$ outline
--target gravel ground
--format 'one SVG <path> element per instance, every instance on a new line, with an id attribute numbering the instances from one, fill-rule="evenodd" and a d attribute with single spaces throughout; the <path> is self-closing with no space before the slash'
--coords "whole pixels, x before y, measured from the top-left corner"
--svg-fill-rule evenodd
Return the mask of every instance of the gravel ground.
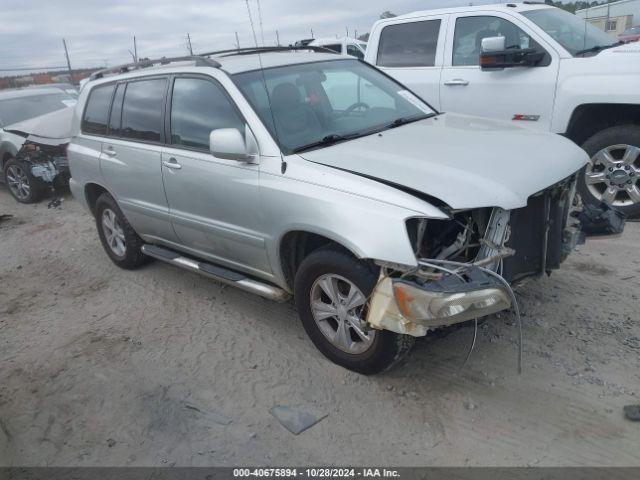
<path id="1" fill-rule="evenodd" d="M 640 326 L 638 309 L 640 290 L 640 223 L 629 223 L 623 237 L 588 241 L 553 276 L 529 282 L 518 291 L 524 322 L 524 372 L 516 374 L 516 330 L 511 313 L 494 316 L 481 326 L 476 347 L 468 367 L 460 369 L 473 334 L 472 326 L 445 330 L 418 342 L 407 363 L 385 374 L 364 378 L 325 361 L 305 336 L 292 304 L 276 304 L 158 262 L 133 272 L 120 270 L 110 262 L 100 245 L 92 218 L 68 197 L 60 208 L 48 210 L 46 204 L 19 205 L 0 187 L 0 214 L 14 215 L 0 225 L 0 465 L 189 465 L 284 464 L 489 465 L 640 465 L 640 425 L 623 418 L 623 405 L 640 402 Z M 303 407 L 327 417 L 297 436 L 284 429 L 269 412 L 276 405 Z"/>

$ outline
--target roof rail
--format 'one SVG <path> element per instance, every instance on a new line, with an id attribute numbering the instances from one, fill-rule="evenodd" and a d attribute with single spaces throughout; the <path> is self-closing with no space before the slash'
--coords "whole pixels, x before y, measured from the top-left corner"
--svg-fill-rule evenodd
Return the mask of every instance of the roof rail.
<path id="1" fill-rule="evenodd" d="M 249 47 L 223 50 L 208 52 L 199 54 L 203 56 L 221 56 L 246 55 L 256 53 L 286 51 L 309 50 L 320 53 L 326 53 L 339 54 L 338 52 L 322 46 L 300 46 L 291 45 L 287 46 L 254 47 Z"/>
<path id="2" fill-rule="evenodd" d="M 89 78 L 93 80 L 101 78 L 110 73 L 117 74 L 150 67 L 154 65 L 165 65 L 176 62 L 189 61 L 195 61 L 195 66 L 205 66 L 217 68 L 221 67 L 220 63 L 214 60 L 207 58 L 205 53 L 205 56 L 201 55 L 174 57 L 163 57 L 159 59 L 149 60 L 144 60 L 120 65 L 103 69 L 93 73 Z"/>

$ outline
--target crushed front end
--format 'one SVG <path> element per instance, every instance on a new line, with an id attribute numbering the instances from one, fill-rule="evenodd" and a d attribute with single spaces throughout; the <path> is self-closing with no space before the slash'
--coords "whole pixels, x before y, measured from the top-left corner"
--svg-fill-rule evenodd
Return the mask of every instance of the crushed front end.
<path id="1" fill-rule="evenodd" d="M 65 188 L 68 184 L 70 173 L 66 152 L 67 144 L 50 144 L 29 139 L 27 139 L 16 156 L 16 158 L 22 165 L 39 182 L 40 187 L 52 189 L 55 192 L 61 188 Z"/>
<path id="2" fill-rule="evenodd" d="M 395 265 L 381 264 L 381 277 L 371 297 L 367 320 L 372 327 L 422 337 L 428 330 L 486 316 L 508 308 L 516 301 L 510 286 L 527 278 L 551 272 L 559 267 L 576 245 L 584 241 L 577 213 L 580 201 L 576 198 L 576 174 L 530 197 L 525 207 L 508 211 L 498 208 L 482 208 L 452 212 L 448 220 L 412 218 L 407 221 L 407 230 L 418 260 L 418 267 L 410 269 Z"/>

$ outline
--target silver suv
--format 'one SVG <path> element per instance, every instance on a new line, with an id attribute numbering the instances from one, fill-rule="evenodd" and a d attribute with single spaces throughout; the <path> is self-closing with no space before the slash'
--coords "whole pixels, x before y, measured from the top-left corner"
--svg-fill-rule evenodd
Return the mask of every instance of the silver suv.
<path id="1" fill-rule="evenodd" d="M 510 307 L 514 300 L 509 283 L 556 269 L 581 236 L 573 216 L 576 172 L 589 161 L 585 153 L 567 139 L 494 121 L 437 112 L 400 83 L 369 65 L 348 56 L 287 49 L 267 49 L 145 62 L 96 73 L 80 94 L 74 122 L 74 137 L 68 149 L 73 195 L 93 213 L 104 250 L 118 267 L 135 269 L 152 257 L 281 302 L 293 294 L 299 314 L 310 339 L 325 356 L 348 369 L 367 374 L 377 373 L 402 359 L 416 338 L 433 329 L 485 316 Z"/>

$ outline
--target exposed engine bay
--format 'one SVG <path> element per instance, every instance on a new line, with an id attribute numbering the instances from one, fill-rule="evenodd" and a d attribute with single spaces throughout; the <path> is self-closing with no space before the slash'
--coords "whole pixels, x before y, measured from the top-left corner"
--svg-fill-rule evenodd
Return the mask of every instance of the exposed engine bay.
<path id="1" fill-rule="evenodd" d="M 512 286 L 527 278 L 548 273 L 558 268 L 577 244 L 584 242 L 579 219 L 581 203 L 576 194 L 576 176 L 574 175 L 530 197 L 526 207 L 510 210 L 487 208 L 451 212 L 451 218 L 444 220 L 413 218 L 407 221 L 408 234 L 418 260 L 418 267 L 406 271 L 383 264 L 381 278 L 372 295 L 367 320 L 371 326 L 414 336 L 423 336 L 431 329 L 479 318 L 517 305 Z"/>
<path id="2" fill-rule="evenodd" d="M 68 163 L 66 155 L 66 144 L 58 145 L 50 145 L 29 140 L 27 139 L 16 156 L 16 158 L 43 186 L 47 185 L 55 189 L 63 187 L 68 184 L 70 175 Z"/>

